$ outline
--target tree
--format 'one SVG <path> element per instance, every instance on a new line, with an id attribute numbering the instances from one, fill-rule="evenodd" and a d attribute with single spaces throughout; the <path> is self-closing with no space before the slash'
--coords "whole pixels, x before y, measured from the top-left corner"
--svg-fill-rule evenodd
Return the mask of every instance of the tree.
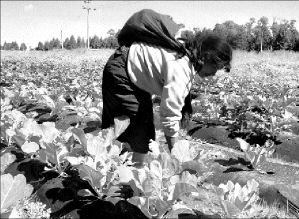
<path id="1" fill-rule="evenodd" d="M 108 35 L 112 37 L 115 36 L 116 33 L 114 29 L 110 29 L 107 33 Z"/>
<path id="2" fill-rule="evenodd" d="M 197 33 L 202 34 L 212 34 L 213 32 L 214 31 L 208 28 L 205 28 L 205 27 L 199 32 Z"/>
<path id="3" fill-rule="evenodd" d="M 49 41 L 46 41 L 44 44 L 44 51 L 46 51 L 50 50 L 50 45 Z"/>
<path id="4" fill-rule="evenodd" d="M 194 37 L 194 33 L 192 31 L 188 30 L 184 30 L 183 32 L 182 30 L 181 37 L 187 39 L 188 39 L 192 37 Z"/>
<path id="5" fill-rule="evenodd" d="M 200 28 L 196 27 L 194 29 L 193 27 L 193 31 L 195 32 L 196 35 L 199 31 L 200 33 Z"/>
<path id="6" fill-rule="evenodd" d="M 195 38 L 193 37 L 195 36 L 194 32 L 193 32 L 189 30 L 185 30 L 181 32 L 181 34 L 180 38 L 185 39 L 186 41 L 186 47 L 187 47 L 191 46 L 189 44 L 189 39 Z"/>
<path id="7" fill-rule="evenodd" d="M 69 43 L 70 45 L 69 44 L 70 48 L 70 49 L 74 49 L 77 48 L 77 44 L 74 36 L 72 35 L 71 35 Z"/>
<path id="8" fill-rule="evenodd" d="M 116 48 L 118 45 L 117 39 L 116 37 L 119 32 L 119 30 L 117 34 L 114 29 L 110 29 L 107 33 L 109 36 L 103 40 L 103 47 L 108 48 Z M 99 45 L 100 43 L 100 38 L 99 40 Z"/>
<path id="9" fill-rule="evenodd" d="M 214 34 L 215 33 L 226 40 L 232 47 L 234 49 L 246 49 L 247 45 L 246 36 L 246 31 L 245 26 L 239 25 L 235 23 L 232 21 L 225 21 L 224 23 L 220 24 L 216 24 L 213 30 Z"/>
<path id="10" fill-rule="evenodd" d="M 282 49 L 287 50 L 295 50 L 296 46 L 297 39 L 299 38 L 299 34 L 294 25 L 296 21 L 295 20 L 291 20 L 290 22 L 286 20 L 282 20 L 279 24 L 276 21 L 272 23 L 271 29 L 273 34 L 273 38 L 272 43 L 273 50 L 278 50 Z"/>
<path id="11" fill-rule="evenodd" d="M 89 46 L 93 49 L 97 49 L 100 48 L 100 39 L 97 35 L 93 35 L 95 36 L 89 40 L 90 44 Z"/>
<path id="12" fill-rule="evenodd" d="M 272 38 L 269 27 L 268 26 L 268 18 L 264 16 L 258 20 L 257 25 L 253 30 L 255 41 L 255 50 L 259 51 L 263 51 L 263 49 L 270 49 L 271 47 Z"/>
<path id="13" fill-rule="evenodd" d="M 58 38 L 55 39 L 54 37 L 49 43 L 49 50 L 58 49 L 62 48 L 61 47 L 61 46 L 60 42 Z"/>
<path id="14" fill-rule="evenodd" d="M 81 41 L 81 46 L 79 47 L 84 48 L 86 47 L 86 44 L 84 38 L 82 38 Z"/>
<path id="15" fill-rule="evenodd" d="M 291 47 L 290 49 L 294 50 L 296 46 L 297 39 L 299 39 L 299 32 L 297 31 L 295 26 L 296 20 L 291 20 L 290 23 L 291 40 Z"/>
<path id="16" fill-rule="evenodd" d="M 80 36 L 77 37 L 76 46 L 77 48 L 81 48 L 82 46 L 82 41 Z"/>
<path id="17" fill-rule="evenodd" d="M 55 39 L 53 39 L 53 48 L 56 49 L 60 49 L 61 47 L 61 43 L 59 39 L 57 38 Z"/>
<path id="18" fill-rule="evenodd" d="M 9 48 L 9 46 L 7 42 L 6 44 L 6 40 L 3 45 L 3 50 L 8 50 Z"/>
<path id="19" fill-rule="evenodd" d="M 55 39 L 53 38 L 49 43 L 49 50 L 53 50 L 54 46 L 54 43 Z"/>
<path id="20" fill-rule="evenodd" d="M 102 37 L 101 36 L 99 44 L 99 48 L 105 48 L 105 43 Z"/>
<path id="21" fill-rule="evenodd" d="M 19 50 L 19 46 L 18 46 L 17 42 L 13 41 L 10 45 L 9 51 L 10 50 Z"/>
<path id="22" fill-rule="evenodd" d="M 248 47 L 247 36 L 246 29 L 245 25 L 239 25 L 237 29 L 236 42 L 236 44 L 239 49 L 246 50 Z"/>
<path id="23" fill-rule="evenodd" d="M 63 47 L 66 49 L 70 49 L 70 42 L 69 38 L 66 38 L 63 44 Z"/>
<path id="24" fill-rule="evenodd" d="M 254 50 L 255 48 L 255 43 L 253 31 L 253 26 L 255 22 L 255 18 L 250 18 L 250 21 L 245 24 L 245 28 L 246 34 L 245 39 L 246 37 L 246 46 L 247 44 L 246 50 L 249 51 Z"/>
<path id="25" fill-rule="evenodd" d="M 44 50 L 44 46 L 42 42 L 39 42 L 37 47 L 36 50 L 43 51 Z"/>
<path id="26" fill-rule="evenodd" d="M 270 28 L 272 32 L 272 40 L 271 47 L 272 45 L 272 50 L 279 50 L 280 48 L 279 44 L 278 46 L 278 41 L 277 41 L 280 29 L 280 26 L 275 19 L 274 19 L 272 24 Z"/>
<path id="27" fill-rule="evenodd" d="M 22 43 L 20 47 L 21 52 L 22 51 L 26 51 L 27 49 L 27 45 L 26 47 L 25 43 Z"/>
<path id="28" fill-rule="evenodd" d="M 118 46 L 117 38 L 113 36 L 110 36 L 106 38 L 103 40 L 104 47 L 107 48 L 117 48 Z"/>

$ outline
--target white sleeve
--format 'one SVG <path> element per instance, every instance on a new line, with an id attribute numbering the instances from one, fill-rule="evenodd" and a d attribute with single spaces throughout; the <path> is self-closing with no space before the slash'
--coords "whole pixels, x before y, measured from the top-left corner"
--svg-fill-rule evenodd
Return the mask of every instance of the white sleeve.
<path id="1" fill-rule="evenodd" d="M 181 111 L 184 105 L 184 100 L 191 88 L 192 76 L 192 67 L 187 58 L 183 56 L 183 58 L 175 60 L 168 61 L 165 66 L 164 73 L 164 84 L 161 99 L 160 112 L 161 120 L 164 130 L 165 135 L 170 137 L 174 137 L 178 136 L 179 126 L 179 122 L 182 116 Z"/>

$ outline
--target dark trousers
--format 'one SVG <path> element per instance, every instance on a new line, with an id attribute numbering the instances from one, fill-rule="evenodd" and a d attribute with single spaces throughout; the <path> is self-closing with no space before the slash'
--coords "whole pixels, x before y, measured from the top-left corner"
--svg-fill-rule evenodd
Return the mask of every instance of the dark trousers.
<path id="1" fill-rule="evenodd" d="M 127 73 L 126 63 L 128 50 L 125 48 L 119 48 L 108 60 L 104 68 L 102 86 L 103 103 L 102 126 L 103 129 L 111 127 L 114 123 L 114 118 L 120 116 L 125 115 L 130 118 L 130 124 L 126 131 L 118 137 L 118 141 L 129 143 L 134 152 L 145 153 L 149 150 L 148 146 L 150 139 L 155 140 L 155 129 L 153 119 L 153 108 L 151 96 L 150 94 L 138 88 L 131 82 Z"/>

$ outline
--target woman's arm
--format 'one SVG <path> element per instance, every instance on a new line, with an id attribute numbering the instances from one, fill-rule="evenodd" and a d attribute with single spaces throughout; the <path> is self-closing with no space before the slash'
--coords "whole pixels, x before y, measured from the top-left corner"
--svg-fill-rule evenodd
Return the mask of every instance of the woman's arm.
<path id="1" fill-rule="evenodd" d="M 178 139 L 177 137 L 173 137 L 165 136 L 167 144 L 168 144 L 168 147 L 171 153 L 172 148 L 173 148 L 175 143 L 179 140 Z"/>
<path id="2" fill-rule="evenodd" d="M 181 112 L 185 102 L 185 99 L 189 92 L 191 88 L 191 84 L 193 79 L 194 73 L 188 60 L 185 56 L 184 58 L 168 61 L 165 66 L 164 73 L 164 84 L 161 99 L 160 112 L 162 125 L 163 125 L 165 137 L 169 147 L 171 149 L 176 141 L 179 134 L 180 127 L 179 123 L 182 117 L 182 113 Z"/>

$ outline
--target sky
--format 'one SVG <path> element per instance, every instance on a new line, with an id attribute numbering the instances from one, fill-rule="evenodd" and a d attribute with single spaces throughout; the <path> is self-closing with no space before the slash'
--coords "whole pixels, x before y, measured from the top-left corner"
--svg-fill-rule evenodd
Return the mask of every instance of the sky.
<path id="1" fill-rule="evenodd" d="M 147 8 L 152 9 L 160 13 L 172 16 L 175 22 L 184 24 L 188 28 L 214 28 L 215 24 L 231 20 L 238 24 L 245 24 L 252 16 L 257 20 L 263 16 L 268 17 L 271 25 L 273 18 L 291 20 L 297 20 L 296 27 L 299 31 L 299 1 L 91 1 L 90 7 L 97 10 L 90 10 L 89 19 L 89 36 L 107 37 L 108 30 L 112 29 L 116 30 L 121 29 L 128 18 L 134 13 L 142 9 Z M 8 42 L 16 41 L 19 45 L 23 42 L 28 46 L 33 48 L 37 47 L 39 41 L 44 42 L 53 38 L 60 38 L 62 30 L 63 41 L 67 37 L 73 35 L 77 38 L 79 36 L 86 38 L 87 34 L 87 11 L 82 9 L 83 1 L 1 1 L 1 46 L 5 41 Z"/>

